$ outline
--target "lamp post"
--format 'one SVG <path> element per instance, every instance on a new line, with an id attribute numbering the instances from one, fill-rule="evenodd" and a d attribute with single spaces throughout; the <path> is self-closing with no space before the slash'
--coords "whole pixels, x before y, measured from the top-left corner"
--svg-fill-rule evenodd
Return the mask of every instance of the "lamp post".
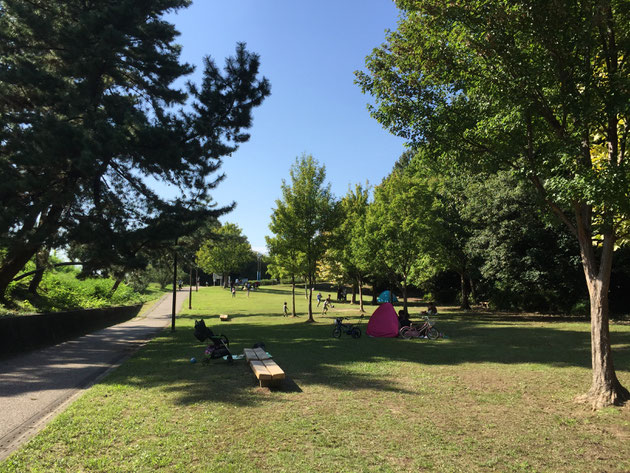
<path id="1" fill-rule="evenodd" d="M 177 279 L 177 267 L 178 263 L 177 252 L 177 238 L 175 241 L 175 246 L 173 250 L 173 278 L 172 301 L 172 316 L 171 331 L 174 332 L 175 330 L 176 308 Z"/>
<path id="2" fill-rule="evenodd" d="M 262 256 L 259 252 L 257 255 L 257 281 L 260 281 L 261 279 L 261 262 Z"/>

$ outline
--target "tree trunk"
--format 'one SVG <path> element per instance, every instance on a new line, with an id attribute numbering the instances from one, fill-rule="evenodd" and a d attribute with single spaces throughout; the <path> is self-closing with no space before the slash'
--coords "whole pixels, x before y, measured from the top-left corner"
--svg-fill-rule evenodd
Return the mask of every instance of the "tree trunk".
<path id="1" fill-rule="evenodd" d="M 406 314 L 407 313 L 408 315 L 408 311 L 407 292 L 407 288 L 406 279 L 404 279 L 403 282 L 402 286 L 403 300 L 403 308 Z"/>
<path id="2" fill-rule="evenodd" d="M 310 297 L 308 299 L 308 318 L 307 322 L 314 322 L 312 307 L 312 288 L 310 293 Z M 308 280 L 309 282 L 309 286 L 313 287 L 312 286 L 311 277 L 310 274 Z"/>
<path id="3" fill-rule="evenodd" d="M 39 245 L 25 244 L 20 248 L 9 253 L 7 255 L 0 270 L 0 300 L 4 301 L 7 287 L 12 281 L 16 274 L 20 272 L 28 262 L 36 253 L 39 249 Z"/>
<path id="4" fill-rule="evenodd" d="M 355 282 L 353 282 L 352 287 L 352 291 L 351 304 L 356 304 L 357 287 L 357 283 Z"/>
<path id="5" fill-rule="evenodd" d="M 121 283 L 123 279 L 124 278 L 116 278 L 116 279 L 112 287 L 109 292 L 109 297 L 111 298 L 114 294 L 118 288 Z"/>
<path id="6" fill-rule="evenodd" d="M 469 301 L 469 290 L 467 284 L 466 275 L 464 270 L 459 273 L 460 277 L 461 291 L 461 310 L 469 310 L 471 309 Z"/>
<path id="7" fill-rule="evenodd" d="M 190 267 L 189 270 L 189 309 L 192 309 L 192 289 L 193 285 L 192 276 L 192 267 Z"/>
<path id="8" fill-rule="evenodd" d="M 313 289 L 314 281 L 311 280 L 309 283 L 309 296 L 308 300 L 309 312 L 309 318 L 308 322 L 314 322 L 312 307 L 312 301 Z"/>
<path id="9" fill-rule="evenodd" d="M 176 251 L 173 251 L 173 269 L 172 292 L 172 302 L 171 325 L 171 331 L 174 332 L 176 323 L 176 308 L 177 280 L 178 256 Z M 177 245 L 177 239 L 174 244 Z"/>
<path id="10" fill-rule="evenodd" d="M 29 284 L 28 291 L 32 294 L 36 296 L 39 285 L 42 281 L 45 268 L 47 266 L 50 252 L 49 248 L 44 247 L 40 251 L 36 253 L 35 260 L 36 268 L 36 272 L 31 280 Z"/>
<path id="11" fill-rule="evenodd" d="M 58 222 L 63 212 L 63 207 L 57 205 L 53 205 L 45 212 L 40 215 L 40 221 L 36 228 L 33 228 L 34 222 L 29 227 L 19 238 L 13 241 L 7 252 L 0 268 L 0 301 L 4 301 L 7 287 L 13 279 L 24 267 L 27 263 L 46 242 L 48 238 L 55 234 L 59 228 Z"/>
<path id="12" fill-rule="evenodd" d="M 292 316 L 295 317 L 296 317 L 295 295 L 295 277 L 296 276 L 292 275 Z"/>
<path id="13" fill-rule="evenodd" d="M 373 305 L 377 305 L 377 300 L 376 287 L 373 283 L 372 288 L 372 303 Z"/>
<path id="14" fill-rule="evenodd" d="M 358 278 L 359 299 L 359 308 L 361 313 L 364 313 L 363 294 L 363 283 L 361 278 Z"/>
<path id="15" fill-rule="evenodd" d="M 470 290 L 471 297 L 474 302 L 474 303 L 478 303 L 477 297 L 474 284 L 471 276 L 469 274 L 468 279 Z"/>
<path id="16" fill-rule="evenodd" d="M 612 405 L 620 405 L 630 399 L 630 393 L 618 380 L 615 372 L 612 355 L 609 327 L 609 316 L 608 295 L 614 247 L 614 238 L 611 232 L 603 234 L 603 241 L 601 259 L 598 269 L 590 237 L 590 232 L 585 231 L 584 225 L 580 225 L 580 219 L 578 215 L 578 238 L 580 245 L 583 266 L 590 298 L 591 332 L 592 385 L 588 392 L 578 397 L 578 401 L 590 404 L 594 409 Z"/>

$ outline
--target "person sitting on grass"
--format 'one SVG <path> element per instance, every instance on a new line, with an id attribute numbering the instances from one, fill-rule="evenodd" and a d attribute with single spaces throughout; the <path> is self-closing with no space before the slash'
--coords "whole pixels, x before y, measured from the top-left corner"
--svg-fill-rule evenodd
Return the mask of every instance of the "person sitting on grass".
<path id="1" fill-rule="evenodd" d="M 424 313 L 430 316 L 434 316 L 438 314 L 437 308 L 434 302 L 430 302 L 428 305 L 427 309 Z"/>
<path id="2" fill-rule="evenodd" d="M 409 327 L 411 324 L 408 313 L 405 309 L 401 309 L 398 314 L 399 323 L 401 328 L 407 326 L 405 327 Z"/>

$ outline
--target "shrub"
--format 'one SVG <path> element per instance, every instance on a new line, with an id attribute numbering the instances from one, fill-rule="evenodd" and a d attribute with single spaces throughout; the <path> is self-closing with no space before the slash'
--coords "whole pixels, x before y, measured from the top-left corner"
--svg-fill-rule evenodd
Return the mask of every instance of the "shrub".
<path id="1" fill-rule="evenodd" d="M 73 309 L 87 309 L 136 304 L 146 299 L 141 292 L 122 282 L 112 295 L 111 291 L 115 282 L 112 278 L 88 278 L 79 280 L 76 276 L 79 272 L 75 269 L 69 270 L 63 267 L 63 271 L 50 271 L 46 272 L 39 287 L 38 296 L 34 296 L 27 291 L 30 278 L 26 278 L 10 285 L 8 292 L 9 297 L 14 301 L 19 308 L 13 312 L 24 313 L 63 311 Z M 146 289 L 147 284 L 138 284 L 138 288 Z"/>

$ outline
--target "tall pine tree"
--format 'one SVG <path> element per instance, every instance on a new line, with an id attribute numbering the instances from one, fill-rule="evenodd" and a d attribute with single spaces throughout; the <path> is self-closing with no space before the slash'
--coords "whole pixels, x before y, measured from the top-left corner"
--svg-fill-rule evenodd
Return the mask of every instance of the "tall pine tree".
<path id="1" fill-rule="evenodd" d="M 0 267 L 0 297 L 23 266 L 43 245 L 57 246 L 69 240 L 104 239 L 105 246 L 129 239 L 173 238 L 187 229 L 179 225 L 182 221 L 194 227 L 195 222 L 227 211 L 213 207 L 209 192 L 223 177 L 211 179 L 224 158 L 250 137 L 243 131 L 251 126 L 251 111 L 270 93 L 268 80 L 258 78 L 259 58 L 238 44 L 235 56 L 227 60 L 223 73 L 209 57 L 205 61 L 201 85 L 188 85 L 185 91 L 173 85 L 175 81 L 192 72 L 191 65 L 180 62 L 176 28 L 162 18 L 165 14 L 189 5 L 189 0 L 119 0 L 108 2 L 77 0 L 0 0 L 0 199 L 4 204 L 0 217 L 0 246 L 4 251 Z M 149 186 L 152 179 L 181 189 L 181 195 L 170 202 L 162 198 Z"/>

